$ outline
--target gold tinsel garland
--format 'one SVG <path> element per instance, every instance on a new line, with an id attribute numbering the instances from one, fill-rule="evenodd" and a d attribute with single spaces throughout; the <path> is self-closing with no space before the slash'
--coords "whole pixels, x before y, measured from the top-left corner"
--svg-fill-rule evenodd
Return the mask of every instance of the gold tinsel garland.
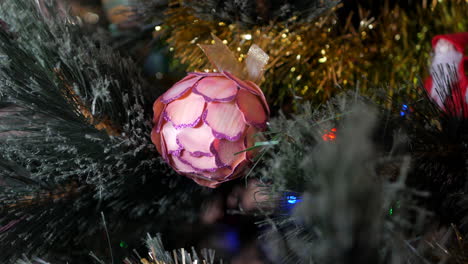
<path id="1" fill-rule="evenodd" d="M 411 87 L 419 82 L 419 77 L 425 77 L 431 50 L 431 40 L 434 35 L 464 31 L 468 31 L 468 4 L 466 0 L 444 0 L 432 1 L 422 0 L 416 9 L 408 11 L 398 7 L 392 8 L 385 7 L 378 18 L 371 17 L 368 11 L 362 9 L 354 16 L 359 16 L 360 22 L 358 27 L 351 25 L 352 15 L 345 21 L 340 21 L 332 14 L 326 15 L 314 23 L 305 24 L 296 22 L 294 17 L 286 22 L 248 28 L 244 28 L 234 24 L 227 24 L 222 21 L 212 22 L 202 20 L 194 16 L 192 10 L 186 8 L 177 1 L 173 2 L 167 14 L 166 24 L 171 50 L 175 53 L 175 57 L 188 66 L 188 71 L 212 71 L 211 66 L 197 44 L 209 44 L 212 40 L 210 33 L 214 33 L 228 45 L 237 55 L 240 61 L 244 59 L 248 48 L 254 43 L 258 45 L 270 55 L 270 59 L 262 86 L 271 104 L 287 107 L 293 98 L 300 98 L 318 103 L 323 102 L 337 92 L 348 89 L 358 89 L 365 94 L 374 95 L 377 88 L 386 87 L 391 92 L 401 88 L 401 84 L 409 84 L 406 93 L 414 98 Z"/>

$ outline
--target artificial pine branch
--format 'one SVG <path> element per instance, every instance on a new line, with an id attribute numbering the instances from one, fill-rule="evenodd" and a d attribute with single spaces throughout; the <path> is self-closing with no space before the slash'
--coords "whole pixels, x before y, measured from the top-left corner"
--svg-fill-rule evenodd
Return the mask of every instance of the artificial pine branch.
<path id="1" fill-rule="evenodd" d="M 215 261 L 215 250 L 204 249 L 200 251 L 200 256 L 192 246 L 191 252 L 183 248 L 170 252 L 166 251 L 160 235 L 152 236 L 147 234 L 146 241 L 145 239 L 148 252 L 148 255 L 141 255 L 135 252 L 134 256 L 129 256 L 122 260 L 124 264 L 174 264 L 178 263 L 183 264 L 209 264 L 222 263 L 222 261 Z M 32 259 L 35 262 L 31 262 L 31 258 L 24 256 L 14 264 L 31 264 L 36 262 L 43 264 L 53 264 L 37 257 Z M 93 256 L 95 263 L 106 264 L 107 262 L 100 259 L 92 253 L 89 254 Z"/>
<path id="2" fill-rule="evenodd" d="M 165 223 L 194 218 L 197 198 L 204 194 L 192 192 L 199 189 L 183 178 L 176 175 L 161 162 L 150 140 L 151 122 L 151 104 L 161 91 L 149 86 L 141 77 L 132 61 L 121 57 L 110 49 L 105 40 L 84 36 L 78 22 L 64 12 L 59 12 L 54 1 L 48 1 L 40 8 L 31 0 L 0 2 L 0 18 L 9 23 L 9 31 L 0 30 L 0 89 L 5 103 L 15 104 L 16 108 L 7 115 L 1 115 L 0 121 L 0 201 L 0 260 L 5 264 L 24 254 L 39 254 L 46 256 L 63 247 L 76 246 L 79 242 L 100 230 L 98 213 L 102 212 L 106 215 L 110 231 L 138 219 L 140 229 L 164 229 Z M 16 37 L 11 37 L 12 31 Z"/>
<path id="3" fill-rule="evenodd" d="M 270 0 L 258 0 L 254 1 L 246 0 L 230 0 L 226 1 L 214 0 L 202 1 L 187 0 L 182 3 L 187 6 L 192 8 L 195 16 L 210 21 L 216 21 L 228 23 L 238 23 L 246 26 L 253 25 L 267 24 L 271 22 L 289 21 L 300 22 L 310 22 L 337 5 L 340 1 L 330 0 L 290 0 L 286 1 Z"/>
<path id="4" fill-rule="evenodd" d="M 425 204 L 426 207 L 437 215 L 438 221 L 447 226 L 454 224 L 460 231 L 463 237 L 468 234 L 468 223 L 467 219 L 468 205 L 464 198 L 468 188 L 466 176 L 468 169 L 467 165 L 468 151 L 468 118 L 468 109 L 461 88 L 458 83 L 458 71 L 450 66 L 444 67 L 443 74 L 432 74 L 433 81 L 443 88 L 439 95 L 443 104 L 442 109 L 425 91 L 420 89 L 414 92 L 417 96 L 418 100 L 408 100 L 404 103 L 411 107 L 410 113 L 400 120 L 397 126 L 394 122 L 390 125 L 396 126 L 405 131 L 408 139 L 406 149 L 413 159 L 412 166 L 408 178 L 408 185 L 431 194 Z M 395 100 L 400 107 L 403 103 L 398 99 L 398 94 L 394 94 Z"/>
<path id="5" fill-rule="evenodd" d="M 276 202 L 281 205 L 264 224 L 273 227 L 264 236 L 282 263 L 367 263 L 438 263 L 448 257 L 446 253 L 426 246 L 430 238 L 417 238 L 431 231 L 426 224 L 431 214 L 417 203 L 428 195 L 406 186 L 406 179 L 409 170 L 410 156 L 402 156 L 401 152 L 391 152 L 406 141 L 393 140 L 394 146 L 387 149 L 388 139 L 382 144 L 383 135 L 380 131 L 388 125 L 388 113 L 378 113 L 362 103 L 368 101 L 355 95 L 330 102 L 325 110 L 315 111 L 307 105 L 289 120 L 283 117 L 272 120 L 271 125 L 273 131 L 283 131 L 283 138 L 275 151 L 271 150 L 264 161 L 266 165 L 261 175 L 264 183 L 271 183 L 271 197 L 279 197 Z M 299 201 L 295 207 L 290 205 L 287 197 L 292 193 Z M 332 127 L 337 129 L 334 137 L 325 137 Z M 396 138 L 400 137 L 398 128 L 392 128 L 390 132 Z"/>
<path id="6" fill-rule="evenodd" d="M 153 24 L 161 24 L 164 19 L 164 13 L 169 6 L 170 0 L 140 0 L 132 2 L 134 10 L 136 10 L 137 15 L 135 19 L 139 20 L 141 22 Z"/>

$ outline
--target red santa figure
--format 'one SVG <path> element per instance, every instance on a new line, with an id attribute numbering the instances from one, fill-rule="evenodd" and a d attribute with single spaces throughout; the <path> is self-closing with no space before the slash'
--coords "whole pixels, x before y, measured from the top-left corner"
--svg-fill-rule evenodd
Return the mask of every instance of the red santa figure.
<path id="1" fill-rule="evenodd" d="M 467 90 L 468 80 L 465 74 L 465 63 L 468 59 L 464 55 L 464 50 L 468 43 L 468 33 L 456 33 L 454 34 L 440 35 L 433 37 L 432 44 L 434 53 L 430 70 L 431 76 L 426 80 L 425 87 L 429 95 L 440 108 L 452 115 L 463 117 L 468 117 L 468 103 Z"/>

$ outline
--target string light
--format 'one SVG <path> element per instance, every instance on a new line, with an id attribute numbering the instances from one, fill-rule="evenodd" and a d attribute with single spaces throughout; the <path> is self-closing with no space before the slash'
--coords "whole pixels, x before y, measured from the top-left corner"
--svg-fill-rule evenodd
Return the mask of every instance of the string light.
<path id="1" fill-rule="evenodd" d="M 297 197 L 293 195 L 289 195 L 286 197 L 288 204 L 295 204 L 299 201 Z"/>
<path id="2" fill-rule="evenodd" d="M 407 106 L 409 105 L 403 104 L 400 112 L 400 116 L 403 117 L 410 113 L 411 111 L 411 109 Z"/>
<path id="3" fill-rule="evenodd" d="M 119 245 L 120 245 L 121 248 L 128 248 L 128 244 L 124 241 L 121 241 Z"/>
<path id="4" fill-rule="evenodd" d="M 326 131 L 327 133 L 322 136 L 322 139 L 325 141 L 334 141 L 336 138 L 336 134 L 337 130 L 336 128 L 332 128 L 330 131 Z"/>
<path id="5" fill-rule="evenodd" d="M 400 202 L 401 201 L 396 201 L 395 207 L 390 207 L 389 210 L 389 215 L 391 216 L 395 213 L 395 209 L 399 209 L 401 207 Z"/>
<path id="6" fill-rule="evenodd" d="M 246 34 L 242 35 L 242 38 L 246 40 L 251 40 L 252 39 L 252 35 L 250 34 Z"/>

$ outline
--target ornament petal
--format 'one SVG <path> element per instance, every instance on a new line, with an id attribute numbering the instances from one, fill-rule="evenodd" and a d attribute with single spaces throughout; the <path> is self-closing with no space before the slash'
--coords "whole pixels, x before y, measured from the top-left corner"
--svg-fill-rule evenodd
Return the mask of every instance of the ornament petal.
<path id="1" fill-rule="evenodd" d="M 182 173 L 195 173 L 195 170 L 189 165 L 180 160 L 180 158 L 176 156 L 172 156 L 172 164 L 174 168 L 177 172 Z"/>
<path id="2" fill-rule="evenodd" d="M 161 135 L 156 130 L 156 128 L 153 128 L 151 134 L 151 138 L 152 142 L 156 147 L 157 151 L 161 154 L 162 154 L 161 141 Z"/>
<path id="3" fill-rule="evenodd" d="M 235 141 L 239 140 L 243 133 L 245 126 L 244 119 L 242 113 L 234 102 L 230 102 L 226 103 L 208 103 L 206 110 L 203 116 L 204 122 L 208 124 L 211 128 L 214 136 L 219 139 L 226 139 L 230 141 Z"/>
<path id="4" fill-rule="evenodd" d="M 204 156 L 195 157 L 191 155 L 190 154 L 190 153 L 186 151 L 182 151 L 182 155 L 180 157 L 180 161 L 192 167 L 195 171 L 200 172 L 213 172 L 217 170 L 218 166 L 216 165 L 216 161 L 214 156 L 210 157 Z"/>
<path id="5" fill-rule="evenodd" d="M 179 156 L 182 149 L 182 148 L 177 142 L 177 136 L 179 132 L 172 124 L 171 122 L 166 122 L 163 126 L 161 130 L 167 150 L 168 153 L 174 155 Z"/>
<path id="6" fill-rule="evenodd" d="M 203 123 L 201 125 L 193 128 L 186 128 L 181 130 L 177 137 L 178 143 L 183 147 L 185 151 L 187 151 L 193 156 L 213 156 L 210 150 L 210 147 L 214 139 L 215 139 L 210 128 L 207 124 Z"/>
<path id="7" fill-rule="evenodd" d="M 263 103 L 263 105 L 269 116 L 270 114 L 270 110 L 266 99 L 262 91 L 258 85 L 253 82 L 249 81 L 244 81 L 238 78 L 232 74 L 228 72 L 223 72 L 224 75 L 228 78 L 236 82 L 239 88 L 246 90 L 260 97 Z"/>
<path id="8" fill-rule="evenodd" d="M 245 170 L 247 164 L 248 166 L 249 162 L 250 161 L 244 160 L 236 166 L 233 170 L 233 172 L 224 180 L 227 181 L 232 180 L 237 178 L 243 176 L 243 173 Z"/>
<path id="9" fill-rule="evenodd" d="M 222 182 L 233 173 L 233 169 L 226 167 L 222 168 L 221 168 L 213 172 L 210 172 L 204 173 L 205 176 L 213 180 L 215 180 L 221 183 Z"/>
<path id="10" fill-rule="evenodd" d="M 163 134 L 160 134 L 161 146 L 161 155 L 164 161 L 169 162 L 168 159 L 167 153 L 167 149 L 166 144 L 162 135 Z"/>
<path id="11" fill-rule="evenodd" d="M 191 88 L 192 88 L 201 77 L 200 76 L 192 75 L 188 75 L 183 79 L 175 84 L 167 91 L 161 96 L 161 101 L 165 104 L 167 104 L 181 97 Z"/>
<path id="12" fill-rule="evenodd" d="M 174 101 L 167 105 L 164 115 L 165 119 L 172 122 L 175 128 L 177 129 L 189 127 L 195 127 L 199 122 L 205 106 L 205 101 L 202 96 L 192 93 L 182 99 Z"/>
<path id="13" fill-rule="evenodd" d="M 189 177 L 199 185 L 211 188 L 217 188 L 222 182 L 215 181 L 205 177 L 195 174 L 191 175 Z"/>
<path id="14" fill-rule="evenodd" d="M 157 134 L 158 133 L 160 133 L 160 131 L 163 119 L 163 113 L 165 109 L 166 105 L 161 101 L 161 97 L 159 97 L 155 102 L 153 105 L 153 123 L 155 126 Z"/>
<path id="15" fill-rule="evenodd" d="M 153 121 L 154 125 L 155 123 L 156 125 L 159 120 L 159 116 L 160 117 L 163 111 L 165 105 L 161 102 L 161 97 L 160 97 L 154 102 L 153 107 Z"/>
<path id="16" fill-rule="evenodd" d="M 224 76 L 224 74 L 217 72 L 191 72 L 188 74 L 204 77 L 217 77 Z"/>
<path id="17" fill-rule="evenodd" d="M 222 73 L 228 78 L 235 82 L 238 86 L 239 88 L 248 90 L 249 91 L 257 95 L 259 95 L 261 94 L 261 90 L 260 93 L 255 87 L 251 87 L 247 82 L 242 80 L 238 78 L 234 75 L 229 72 L 225 71 Z"/>
<path id="18" fill-rule="evenodd" d="M 215 155 L 216 159 L 216 162 L 219 167 L 226 167 L 235 168 L 241 162 L 246 159 L 246 152 L 240 152 L 245 150 L 244 140 L 242 139 L 237 141 L 233 142 L 226 140 L 215 140 L 212 145 L 212 151 Z"/>
<path id="19" fill-rule="evenodd" d="M 267 119 L 267 114 L 264 109 L 260 100 L 257 96 L 245 90 L 240 90 L 236 99 L 237 106 L 242 112 L 246 122 L 251 125 L 260 128 L 265 128 Z"/>
<path id="20" fill-rule="evenodd" d="M 246 134 L 246 135 L 244 139 L 246 149 L 250 148 L 254 146 L 256 141 L 257 141 L 257 136 L 256 134 L 260 131 L 253 126 L 251 126 L 247 129 Z M 246 153 L 248 161 L 252 161 L 254 157 L 258 154 L 259 150 L 259 148 L 255 148 L 255 149 L 250 150 Z"/>
<path id="21" fill-rule="evenodd" d="M 251 89 L 256 90 L 259 95 L 262 101 L 264 107 L 268 115 L 270 115 L 270 111 L 268 103 L 264 94 L 260 88 L 256 83 L 250 81 L 246 81 L 246 83 L 250 85 Z"/>
<path id="22" fill-rule="evenodd" d="M 200 95 L 204 97 L 205 101 L 209 102 L 213 101 L 222 102 L 228 102 L 233 100 L 236 96 L 238 88 L 237 89 L 237 84 L 233 81 L 227 78 L 223 77 L 207 77 L 202 79 L 201 79 L 193 89 L 193 92 Z"/>

